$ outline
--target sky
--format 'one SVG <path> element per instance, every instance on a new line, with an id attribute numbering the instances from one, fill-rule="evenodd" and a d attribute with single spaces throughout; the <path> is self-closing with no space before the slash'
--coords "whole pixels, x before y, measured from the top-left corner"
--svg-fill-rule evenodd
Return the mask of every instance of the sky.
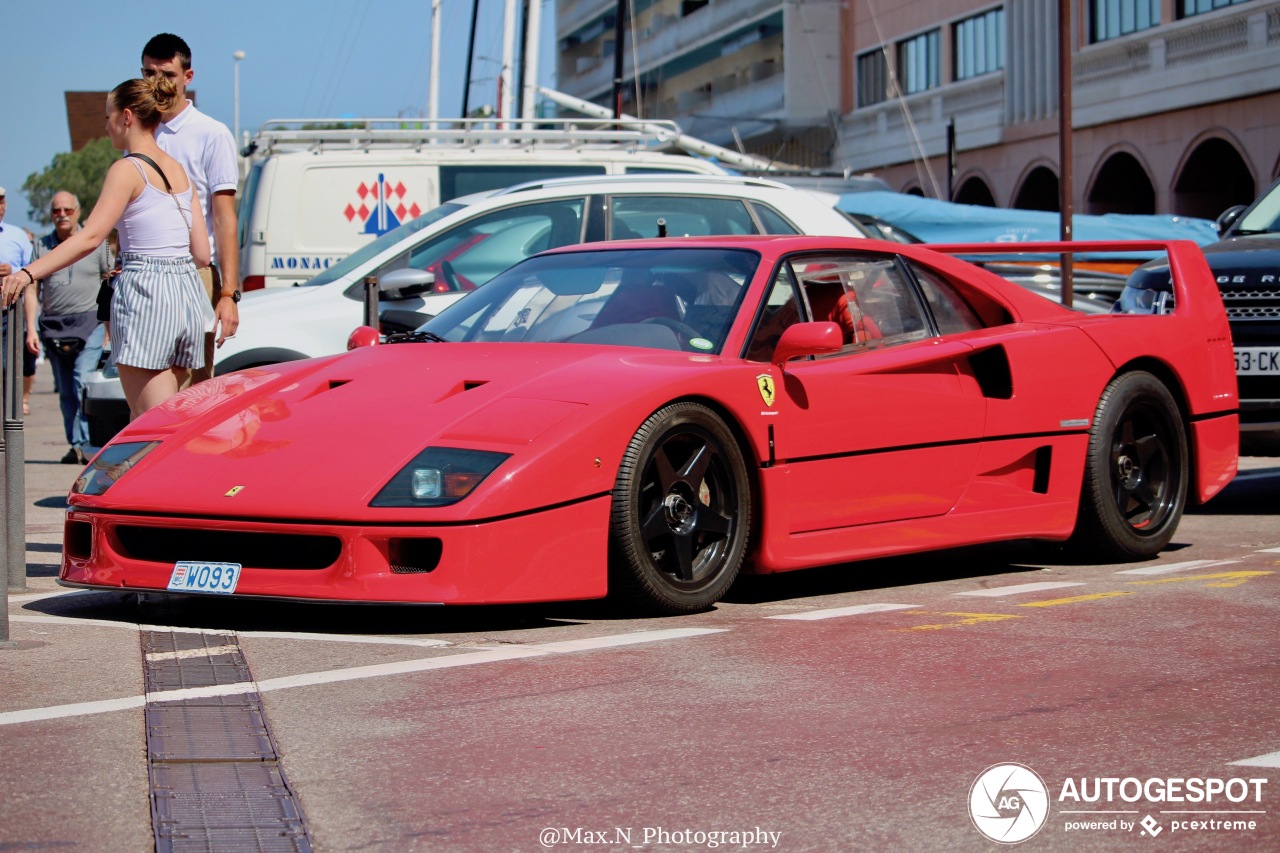
<path id="1" fill-rule="evenodd" d="M 0 114 L 7 125 L 0 133 L 0 185 L 7 190 L 8 210 L 4 222 L 25 227 L 40 235 L 49 229 L 32 221 L 21 186 L 29 175 L 47 168 L 56 154 L 70 151 L 64 91 L 106 91 L 139 74 L 141 49 L 158 32 L 174 32 L 190 45 L 198 107 L 232 128 L 235 124 L 235 51 L 245 52 L 240 64 L 240 128 L 252 132 L 271 119 L 360 116 L 381 118 L 426 115 L 428 107 L 431 33 L 429 0 L 228 0 L 217 5 L 201 2 L 171 5 L 125 0 L 100 3 L 48 4 L 26 0 L 3 0 L 4 50 L 0 52 Z M 461 111 L 472 0 L 441 0 L 439 116 L 456 117 Z M 503 0 L 480 0 L 469 107 L 496 103 L 502 41 Z M 554 2 L 542 2 L 541 85 L 553 85 Z"/>

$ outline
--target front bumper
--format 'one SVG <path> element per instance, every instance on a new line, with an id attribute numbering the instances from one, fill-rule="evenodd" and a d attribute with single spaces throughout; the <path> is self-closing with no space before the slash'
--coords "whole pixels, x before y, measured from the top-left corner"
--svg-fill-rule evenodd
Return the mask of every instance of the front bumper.
<path id="1" fill-rule="evenodd" d="M 234 596 L 394 603 L 491 604 L 600 598 L 607 593 L 607 544 L 610 498 L 606 495 L 568 505 L 499 520 L 457 525 L 363 525 L 144 516 L 72 508 L 66 513 L 63 556 L 59 579 L 61 585 L 101 589 L 165 592 L 177 560 L 241 563 L 243 568 Z M 408 565 L 392 565 L 393 557 Z"/>

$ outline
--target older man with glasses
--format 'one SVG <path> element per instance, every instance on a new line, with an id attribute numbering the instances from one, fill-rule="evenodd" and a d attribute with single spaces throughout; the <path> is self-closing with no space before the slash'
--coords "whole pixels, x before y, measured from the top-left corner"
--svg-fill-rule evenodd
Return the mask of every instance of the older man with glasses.
<path id="1" fill-rule="evenodd" d="M 28 285 L 25 294 L 28 351 L 38 352 L 42 341 L 56 378 L 66 435 L 70 448 L 60 461 L 69 464 L 85 464 L 92 449 L 87 421 L 82 410 L 81 399 L 86 375 L 97 367 L 104 345 L 106 327 L 97 320 L 97 297 L 102 281 L 112 270 L 111 252 L 105 241 L 91 253 L 69 267 Z M 79 200 L 72 193 L 61 191 L 53 195 L 50 212 L 55 229 L 36 242 L 34 256 L 38 258 L 52 250 L 81 228 Z"/>

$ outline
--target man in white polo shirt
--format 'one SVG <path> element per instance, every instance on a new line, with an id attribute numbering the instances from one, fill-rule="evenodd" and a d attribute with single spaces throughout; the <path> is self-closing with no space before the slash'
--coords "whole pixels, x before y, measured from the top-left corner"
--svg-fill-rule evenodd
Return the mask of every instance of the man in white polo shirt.
<path id="1" fill-rule="evenodd" d="M 193 384 L 213 376 L 214 345 L 221 346 L 226 337 L 234 336 L 238 325 L 238 302 L 240 298 L 236 196 L 238 177 L 235 140 L 225 125 L 197 110 L 189 99 L 185 99 L 185 90 L 193 78 L 190 47 L 177 35 L 162 33 L 149 40 L 142 51 L 142 73 L 145 78 L 160 74 L 174 81 L 184 105 L 176 112 L 164 115 L 155 135 L 159 147 L 182 165 L 197 191 L 203 206 L 213 252 L 214 266 L 200 270 L 214 308 L 216 322 L 213 332 L 205 336 L 205 369 L 191 371 Z"/>

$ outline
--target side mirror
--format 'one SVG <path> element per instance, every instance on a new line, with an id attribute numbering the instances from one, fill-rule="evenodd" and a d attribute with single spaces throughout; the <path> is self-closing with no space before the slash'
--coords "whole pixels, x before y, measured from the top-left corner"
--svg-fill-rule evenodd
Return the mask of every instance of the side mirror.
<path id="1" fill-rule="evenodd" d="M 380 341 L 380 335 L 379 331 L 371 326 L 363 325 L 353 330 L 348 339 L 346 349 L 350 351 L 358 348 L 374 346 L 378 345 Z"/>
<path id="2" fill-rule="evenodd" d="M 429 291 L 434 287 L 435 275 L 430 271 L 408 268 L 401 268 L 387 273 L 379 277 L 378 286 L 380 291 L 390 300 L 401 299 L 418 292 Z"/>
<path id="3" fill-rule="evenodd" d="M 1219 237 L 1225 237 L 1226 234 L 1239 218 L 1246 208 L 1246 205 L 1235 205 L 1222 212 L 1215 221 L 1216 226 Z"/>
<path id="4" fill-rule="evenodd" d="M 844 342 L 843 334 L 839 325 L 833 322 L 806 322 L 792 325 L 785 330 L 776 345 L 771 362 L 781 367 L 789 360 L 804 356 L 826 354 L 838 352 L 842 349 Z"/>

